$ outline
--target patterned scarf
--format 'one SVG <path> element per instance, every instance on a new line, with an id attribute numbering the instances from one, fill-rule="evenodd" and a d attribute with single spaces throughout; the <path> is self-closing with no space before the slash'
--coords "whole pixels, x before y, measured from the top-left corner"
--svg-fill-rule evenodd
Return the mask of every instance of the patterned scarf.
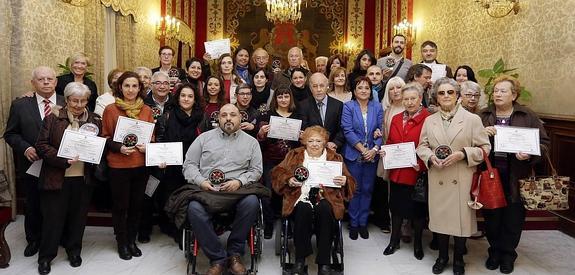
<path id="1" fill-rule="evenodd" d="M 144 101 L 139 96 L 134 103 L 128 103 L 123 100 L 119 98 L 116 98 L 115 102 L 117 106 L 121 109 L 126 112 L 126 115 L 130 118 L 137 119 L 142 107 L 144 106 Z"/>
<path id="2" fill-rule="evenodd" d="M 66 108 L 67 115 L 71 125 L 71 129 L 74 130 L 78 130 L 80 122 L 86 122 L 88 118 L 88 113 L 86 109 L 84 109 L 84 111 L 80 116 L 76 117 L 67 109 Z"/>

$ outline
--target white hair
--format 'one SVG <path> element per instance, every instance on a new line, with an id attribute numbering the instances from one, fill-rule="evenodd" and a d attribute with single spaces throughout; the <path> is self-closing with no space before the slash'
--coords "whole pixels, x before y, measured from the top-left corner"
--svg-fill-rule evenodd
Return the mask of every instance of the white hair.
<path id="1" fill-rule="evenodd" d="M 153 83 L 155 81 L 161 76 L 163 76 L 167 79 L 169 79 L 169 75 L 167 73 L 160 71 L 158 71 L 154 73 L 151 78 Z"/>
<path id="2" fill-rule="evenodd" d="M 88 98 L 91 94 L 91 92 L 88 86 L 82 83 L 76 82 L 69 82 L 71 83 L 67 84 L 64 90 L 64 96 L 66 99 L 70 96 L 79 96 Z"/>

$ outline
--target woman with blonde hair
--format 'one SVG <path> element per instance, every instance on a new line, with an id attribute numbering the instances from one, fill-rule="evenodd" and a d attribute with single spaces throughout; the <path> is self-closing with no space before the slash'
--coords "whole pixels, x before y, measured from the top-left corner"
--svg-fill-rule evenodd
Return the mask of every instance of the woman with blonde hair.
<path id="1" fill-rule="evenodd" d="M 89 111 L 93 112 L 95 108 L 96 100 L 98 96 L 98 92 L 97 88 L 96 83 L 87 77 L 87 69 L 91 64 L 89 59 L 84 53 L 78 52 L 73 54 L 66 60 L 68 68 L 70 69 L 70 73 L 63 75 L 57 76 L 57 84 L 55 89 L 57 94 L 62 95 L 64 94 L 64 90 L 67 85 L 72 82 L 78 82 L 84 84 L 89 88 L 91 93 L 89 99 L 87 107 Z"/>

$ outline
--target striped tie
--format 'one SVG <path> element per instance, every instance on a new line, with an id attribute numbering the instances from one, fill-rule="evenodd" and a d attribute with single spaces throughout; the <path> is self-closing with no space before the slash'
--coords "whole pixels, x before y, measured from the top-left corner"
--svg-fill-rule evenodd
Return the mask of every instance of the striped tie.
<path id="1" fill-rule="evenodd" d="M 50 115 L 51 113 L 51 111 L 50 100 L 46 99 L 43 100 L 44 106 L 44 118 Z"/>

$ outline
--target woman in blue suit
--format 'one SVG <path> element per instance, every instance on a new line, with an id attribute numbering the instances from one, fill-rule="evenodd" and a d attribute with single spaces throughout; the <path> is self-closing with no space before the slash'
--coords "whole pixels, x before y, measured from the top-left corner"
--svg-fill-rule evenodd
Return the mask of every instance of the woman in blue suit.
<path id="1" fill-rule="evenodd" d="M 383 111 L 380 103 L 375 100 L 372 100 L 371 83 L 367 77 L 360 77 L 356 79 L 353 90 L 352 100 L 344 104 L 342 113 L 341 126 L 343 130 L 346 142 L 343 148 L 344 161 L 349 170 L 357 183 L 355 193 L 349 205 L 350 227 L 349 237 L 353 240 L 358 239 L 358 233 L 364 240 L 370 237 L 367 229 L 367 225 L 373 187 L 376 175 L 377 163 L 377 153 L 382 142 L 380 127 L 383 119 Z"/>

